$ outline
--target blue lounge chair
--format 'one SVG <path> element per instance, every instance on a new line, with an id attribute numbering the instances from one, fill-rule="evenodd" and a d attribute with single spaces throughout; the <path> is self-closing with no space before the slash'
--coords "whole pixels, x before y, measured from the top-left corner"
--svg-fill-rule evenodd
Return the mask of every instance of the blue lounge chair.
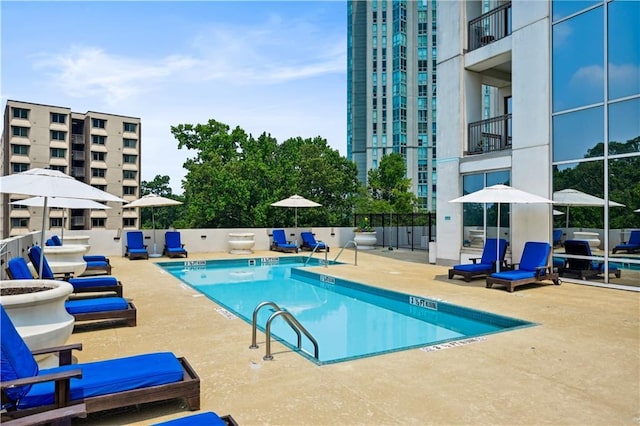
<path id="1" fill-rule="evenodd" d="M 93 271 L 102 272 L 108 275 L 112 274 L 111 273 L 111 267 L 109 259 L 103 255 L 84 255 L 83 259 L 87 264 L 86 271 Z M 62 246 L 63 244 L 60 238 L 56 235 L 52 235 L 45 243 L 46 246 Z"/>
<path id="2" fill-rule="evenodd" d="M 287 252 L 293 252 L 298 253 L 299 248 L 298 248 L 297 244 L 287 241 L 284 229 L 273 229 L 273 240 L 270 248 L 272 251 Z"/>
<path id="3" fill-rule="evenodd" d="M 640 250 L 640 230 L 633 230 L 630 234 L 629 240 L 625 243 L 617 245 L 612 249 L 613 255 L 619 251 L 625 251 L 628 253 L 633 253 Z"/>
<path id="4" fill-rule="evenodd" d="M 80 277 L 67 277 L 63 278 L 70 283 L 74 288 L 74 293 L 99 292 L 115 292 L 118 297 L 122 297 L 123 293 L 122 283 L 116 277 L 112 276 Z M 28 256 L 36 271 L 39 273 L 40 257 L 43 257 L 43 266 L 42 279 L 56 279 L 53 272 L 48 263 L 46 256 L 42 255 L 42 249 L 38 246 L 32 246 L 28 252 Z"/>
<path id="5" fill-rule="evenodd" d="M 127 242 L 126 246 L 125 257 L 129 257 L 130 260 L 137 259 L 149 259 L 149 254 L 147 249 L 147 245 L 144 244 L 144 237 L 142 231 L 128 231 L 127 234 Z"/>
<path id="6" fill-rule="evenodd" d="M 561 247 L 562 245 L 562 239 L 563 233 L 562 229 L 554 229 L 553 232 L 553 246 L 556 247 Z"/>
<path id="7" fill-rule="evenodd" d="M 121 297 L 97 297 L 95 298 L 82 298 L 67 300 L 65 306 L 67 312 L 73 316 L 77 322 L 104 320 L 123 322 L 129 326 L 136 326 L 137 320 L 137 311 L 134 305 Z M 10 279 L 18 280 L 33 279 L 33 277 L 24 258 L 19 257 L 8 260 L 6 271 Z"/>
<path id="8" fill-rule="evenodd" d="M 486 287 L 491 288 L 495 284 L 506 286 L 509 292 L 513 292 L 515 287 L 526 284 L 535 283 L 545 280 L 551 280 L 557 285 L 561 284 L 557 273 L 553 273 L 549 264 L 549 259 L 551 251 L 551 245 L 546 242 L 532 242 L 530 241 L 525 243 L 520 263 L 512 265 L 511 269 L 517 265 L 517 269 L 494 273 L 487 277 L 486 282 Z"/>
<path id="9" fill-rule="evenodd" d="M 82 349 L 81 343 L 53 348 L 38 350 L 38 353 L 58 353 L 61 366 L 40 370 L 35 359 L 4 309 L 0 306 L 0 341 L 1 367 L 0 384 L 3 406 L 2 421 L 39 412 L 85 402 L 86 412 L 90 413 L 143 403 L 184 397 L 190 410 L 198 410 L 200 406 L 200 378 L 185 359 L 176 357 L 172 352 L 158 352 L 93 362 L 71 364 L 73 349 Z"/>
<path id="10" fill-rule="evenodd" d="M 231 415 L 219 416 L 215 413 L 210 411 L 175 419 L 152 425 L 155 426 L 238 426 L 238 424 Z"/>
<path id="11" fill-rule="evenodd" d="M 304 250 L 308 250 L 313 251 L 313 250 L 320 251 L 326 250 L 328 252 L 330 251 L 329 246 L 324 243 L 324 242 L 316 240 L 312 232 L 304 231 L 306 232 L 301 232 L 302 243 L 300 248 Z"/>
<path id="12" fill-rule="evenodd" d="M 590 259 L 567 257 L 564 264 L 559 269 L 559 276 L 573 275 L 583 280 L 601 275 L 605 273 L 604 262 L 594 261 Z M 577 256 L 592 257 L 592 252 L 588 241 L 584 240 L 565 240 L 565 254 Z M 621 270 L 615 265 L 609 262 L 609 275 L 614 274 L 616 278 L 621 278 Z"/>
<path id="13" fill-rule="evenodd" d="M 506 239 L 487 238 L 485 244 L 481 258 L 471 258 L 472 264 L 464 264 L 454 265 L 448 272 L 448 278 L 451 279 L 456 275 L 461 275 L 466 282 L 470 282 L 472 278 L 485 277 L 491 273 L 496 271 L 496 259 L 503 266 L 506 251 L 507 243 Z"/>
<path id="14" fill-rule="evenodd" d="M 163 252 L 166 256 L 173 258 L 183 256 L 188 257 L 188 253 L 181 242 L 181 236 L 180 232 L 176 231 L 167 231 L 165 234 L 165 244 Z"/>

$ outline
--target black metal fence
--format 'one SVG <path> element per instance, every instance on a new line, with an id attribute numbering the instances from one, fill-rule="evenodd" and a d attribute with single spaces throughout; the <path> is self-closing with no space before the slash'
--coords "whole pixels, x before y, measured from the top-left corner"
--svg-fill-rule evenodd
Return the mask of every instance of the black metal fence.
<path id="1" fill-rule="evenodd" d="M 511 34 L 511 2 L 503 4 L 488 12 L 470 21 L 468 25 L 468 51 L 472 51 L 488 44 L 490 44 Z"/>
<path id="2" fill-rule="evenodd" d="M 424 250 L 428 249 L 428 243 L 435 241 L 435 231 L 436 227 L 435 222 L 436 217 L 434 213 L 427 213 L 397 214 L 394 213 L 370 214 L 358 214 L 354 215 L 354 229 L 366 222 L 377 231 L 377 245 L 382 247 L 401 248 L 413 250 Z"/>

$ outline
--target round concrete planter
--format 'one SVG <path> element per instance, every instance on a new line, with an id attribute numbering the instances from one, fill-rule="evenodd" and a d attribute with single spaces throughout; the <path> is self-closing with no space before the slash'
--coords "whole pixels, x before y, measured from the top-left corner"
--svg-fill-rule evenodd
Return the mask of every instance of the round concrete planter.
<path id="1" fill-rule="evenodd" d="M 70 236 L 65 236 L 62 238 L 63 242 L 63 246 L 72 245 L 78 245 L 85 246 L 87 251 L 89 251 L 90 247 L 90 245 L 89 241 L 90 237 L 86 235 L 68 235 Z"/>
<path id="2" fill-rule="evenodd" d="M 34 279 L 32 280 L 14 280 L 0 281 L 0 289 L 44 287 L 48 290 L 20 294 L 0 296 L 0 302 L 28 347 L 32 350 L 64 345 L 72 333 L 75 321 L 65 308 L 65 302 L 74 289 L 69 283 L 63 281 Z M 41 366 L 50 355 L 35 357 Z"/>
<path id="3" fill-rule="evenodd" d="M 374 247 L 377 242 L 377 235 L 375 231 L 370 232 L 356 232 L 355 234 L 354 241 L 356 242 L 358 250 L 369 250 L 374 249 Z"/>
<path id="4" fill-rule="evenodd" d="M 56 246 L 46 246 L 43 248 L 44 254 L 53 272 L 57 274 L 62 273 L 67 273 L 72 274 L 77 277 L 81 275 L 85 272 L 87 264 L 83 257 L 87 252 L 87 246 L 76 244 L 70 245 Z"/>
<path id="5" fill-rule="evenodd" d="M 229 238 L 228 242 L 230 249 L 230 254 L 251 254 L 255 243 L 254 239 L 255 233 L 229 233 Z"/>

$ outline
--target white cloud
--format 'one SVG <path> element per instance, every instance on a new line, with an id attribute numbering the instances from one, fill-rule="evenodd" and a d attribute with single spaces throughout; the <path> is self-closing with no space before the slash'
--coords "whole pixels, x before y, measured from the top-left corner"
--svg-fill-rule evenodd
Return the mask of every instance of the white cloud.
<path id="1" fill-rule="evenodd" d="M 574 73 L 570 80 L 570 84 L 575 87 L 602 87 L 602 83 L 604 76 L 604 68 L 600 65 L 589 65 L 580 68 Z"/>

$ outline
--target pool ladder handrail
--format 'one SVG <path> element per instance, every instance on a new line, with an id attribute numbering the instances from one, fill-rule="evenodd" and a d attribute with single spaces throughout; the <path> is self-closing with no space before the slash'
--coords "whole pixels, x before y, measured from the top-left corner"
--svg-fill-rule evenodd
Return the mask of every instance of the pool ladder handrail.
<path id="1" fill-rule="evenodd" d="M 313 249 L 310 254 L 305 260 L 303 264 L 305 267 L 310 259 L 311 259 L 318 249 L 319 245 L 316 245 Z M 326 248 L 324 254 L 325 255 L 324 264 L 325 268 L 328 267 L 328 261 L 327 257 L 328 255 L 328 251 Z"/>
<path id="2" fill-rule="evenodd" d="M 355 258 L 354 265 L 357 266 L 358 250 L 357 242 L 353 241 L 355 240 L 350 240 L 345 243 L 345 244 L 341 249 L 332 262 L 335 263 L 344 250 L 346 248 L 350 245 L 348 244 L 353 244 L 353 245 L 355 249 Z"/>
<path id="3" fill-rule="evenodd" d="M 267 321 L 265 330 L 266 340 L 266 352 L 263 358 L 265 361 L 274 359 L 271 353 L 271 324 L 273 320 L 279 316 L 282 316 L 285 321 L 297 334 L 297 346 L 299 350 L 302 350 L 302 340 L 301 331 L 314 344 L 314 357 L 319 360 L 319 349 L 317 341 L 303 325 L 289 312 L 279 307 L 275 302 L 269 301 L 259 303 L 254 310 L 252 317 L 252 343 L 249 348 L 254 349 L 258 348 L 257 341 L 257 316 L 260 309 L 265 306 L 271 306 L 277 310 L 271 315 Z"/>

